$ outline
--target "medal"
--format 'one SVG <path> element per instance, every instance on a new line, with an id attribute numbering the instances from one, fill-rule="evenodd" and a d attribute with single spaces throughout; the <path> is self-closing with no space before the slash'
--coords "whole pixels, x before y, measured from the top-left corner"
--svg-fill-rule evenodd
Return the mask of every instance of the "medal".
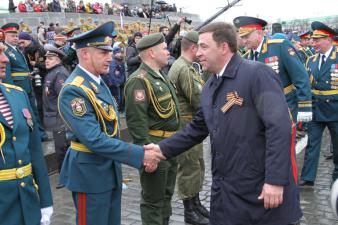
<path id="1" fill-rule="evenodd" d="M 27 124 L 31 129 L 32 131 L 33 129 L 33 122 L 32 117 L 29 110 L 26 108 L 25 107 L 22 111 L 24 116 L 26 119 Z"/>

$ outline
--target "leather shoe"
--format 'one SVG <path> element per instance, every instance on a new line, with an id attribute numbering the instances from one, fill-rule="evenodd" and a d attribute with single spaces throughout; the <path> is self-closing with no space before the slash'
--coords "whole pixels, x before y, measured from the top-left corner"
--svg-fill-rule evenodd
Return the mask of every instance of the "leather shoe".
<path id="1" fill-rule="evenodd" d="M 302 187 L 313 187 L 314 186 L 314 182 L 312 181 L 308 181 L 302 180 L 299 182 L 299 186 Z"/>

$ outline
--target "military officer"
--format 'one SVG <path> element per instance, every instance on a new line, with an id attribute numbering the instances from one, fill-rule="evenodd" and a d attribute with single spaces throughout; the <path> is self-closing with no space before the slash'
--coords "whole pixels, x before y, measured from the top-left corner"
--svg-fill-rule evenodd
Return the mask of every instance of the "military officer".
<path id="1" fill-rule="evenodd" d="M 95 29 L 69 39 L 74 42 L 79 59 L 79 63 L 65 83 L 58 98 L 58 106 L 59 112 L 69 130 L 70 147 L 67 152 L 62 166 L 59 183 L 64 185 L 71 191 L 76 209 L 76 218 L 77 224 L 120 225 L 121 221 L 121 201 L 122 181 L 121 162 L 136 168 L 140 168 L 145 163 L 149 162 L 149 152 L 144 152 L 142 147 L 124 142 L 119 139 L 119 124 L 116 103 L 100 76 L 108 73 L 109 66 L 112 59 L 111 40 L 110 36 L 114 29 L 114 22 L 108 22 Z"/>
<path id="2" fill-rule="evenodd" d="M 300 34 L 299 36 L 300 40 L 300 44 L 305 53 L 307 57 L 308 58 L 314 54 L 314 50 L 312 46 L 311 45 L 311 36 L 312 32 L 311 31 L 307 31 L 305 32 Z"/>
<path id="3" fill-rule="evenodd" d="M 313 121 L 308 124 L 308 141 L 304 158 L 304 164 L 302 169 L 300 186 L 313 186 L 316 176 L 319 160 L 321 141 L 324 129 L 327 127 L 330 133 L 333 149 L 333 161 L 335 166 L 332 176 L 333 183 L 338 177 L 338 93 L 338 59 L 337 57 L 338 51 L 337 47 L 332 45 L 333 36 L 338 34 L 332 29 L 321 22 L 316 21 L 311 24 L 313 31 L 312 37 L 313 39 L 313 43 L 317 53 L 308 59 L 306 66 L 309 74 L 312 88 L 313 100 L 313 109 L 314 117 Z"/>
<path id="4" fill-rule="evenodd" d="M 204 83 L 200 75 L 193 66 L 192 62 L 197 61 L 196 55 L 198 48 L 198 32 L 192 31 L 183 36 L 181 43 L 181 56 L 175 61 L 170 70 L 168 76 L 171 82 L 173 83 L 179 103 L 180 117 L 180 128 L 184 128 L 192 119 L 199 106 L 200 97 Z M 193 225 L 208 224 L 209 212 L 200 204 L 199 193 L 202 189 L 204 178 L 204 172 L 203 145 L 199 144 L 177 157 L 178 166 L 177 173 L 178 195 L 183 200 L 184 208 L 184 214 L 185 222 Z"/>
<path id="5" fill-rule="evenodd" d="M 39 136 L 36 124 L 36 119 L 32 112 L 27 94 L 20 87 L 4 83 L 0 83 L 0 184 L 0 212 L 1 224 L 22 225 L 45 225 L 50 224 L 50 218 L 53 212 L 53 204 L 47 168 L 44 159 L 41 142 Z M 0 47 L 0 79 L 5 78 L 6 63 L 10 62 L 4 53 L 5 47 L 1 42 Z"/>
<path id="6" fill-rule="evenodd" d="M 263 35 L 263 29 L 267 24 L 267 22 L 261 19 L 245 16 L 241 16 L 234 19 L 234 25 L 239 29 L 238 34 L 243 40 L 249 52 L 246 56 L 249 59 L 265 63 L 274 69 L 281 79 L 288 105 L 294 120 L 305 122 L 310 121 L 312 117 L 312 108 L 310 83 L 305 68 L 297 54 L 295 49 L 289 41 L 284 39 L 277 39 L 269 40 L 268 37 Z"/>
<path id="7" fill-rule="evenodd" d="M 174 134 L 179 129 L 179 120 L 178 101 L 176 97 L 175 92 L 166 75 L 161 73 L 160 69 L 167 65 L 169 57 L 167 46 L 161 33 L 156 33 L 142 38 L 136 46 L 139 52 L 142 63 L 139 68 L 128 79 L 125 86 L 125 94 L 126 118 L 129 131 L 136 144 L 147 144 L 152 142 L 156 143 Z M 160 162 L 156 171 L 152 173 L 147 173 L 143 168 L 140 172 L 140 180 L 142 189 L 141 196 L 141 205 L 140 205 L 142 225 L 167 225 L 171 214 L 171 200 L 174 190 L 176 177 L 177 165 L 175 158 L 170 160 Z"/>
<path id="8" fill-rule="evenodd" d="M 16 85 L 22 88 L 28 95 L 33 112 L 37 119 L 37 125 L 39 129 L 41 138 L 43 140 L 47 139 L 48 137 L 44 130 L 42 125 L 40 121 L 33 89 L 32 84 L 29 67 L 24 55 L 17 47 L 18 43 L 18 33 L 19 25 L 15 23 L 8 23 L 2 26 L 5 33 L 5 44 L 6 48 L 5 53 L 9 60 L 9 64 L 7 65 L 6 72 L 6 77 L 3 82 Z"/>

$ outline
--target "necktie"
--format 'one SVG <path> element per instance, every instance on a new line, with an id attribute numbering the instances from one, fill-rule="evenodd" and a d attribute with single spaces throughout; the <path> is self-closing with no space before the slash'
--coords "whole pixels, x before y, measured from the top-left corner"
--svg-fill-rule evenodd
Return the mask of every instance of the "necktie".
<path id="1" fill-rule="evenodd" d="M 254 61 L 257 61 L 258 59 L 259 53 L 260 52 L 256 51 L 254 53 Z"/>
<path id="2" fill-rule="evenodd" d="M 322 55 L 321 61 L 320 70 L 322 69 L 323 65 L 325 62 L 325 55 Z"/>

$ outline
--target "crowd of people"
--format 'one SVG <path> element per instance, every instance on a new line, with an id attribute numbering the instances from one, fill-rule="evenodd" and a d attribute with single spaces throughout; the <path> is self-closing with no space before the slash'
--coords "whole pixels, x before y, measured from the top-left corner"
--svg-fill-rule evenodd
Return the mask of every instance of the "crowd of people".
<path id="1" fill-rule="evenodd" d="M 323 128 L 328 127 L 331 136 L 334 168 L 332 183 L 338 178 L 338 90 L 337 30 L 317 21 L 311 23 L 311 29 L 289 37 L 277 25 L 270 35 L 265 29 L 267 21 L 255 17 L 241 16 L 234 19 L 233 24 L 218 22 L 206 25 L 198 32 L 183 28 L 188 19 L 181 17 L 172 27 L 160 26 L 148 36 L 140 24 L 134 24 L 129 33 L 115 31 L 113 22 L 100 23 L 90 20 L 69 24 L 64 27 L 57 23 L 39 24 L 35 33 L 24 22 L 3 24 L 0 31 L 0 126 L 1 150 L 0 169 L 0 182 L 5 184 L 0 192 L 10 192 L 13 197 L 0 204 L 0 216 L 4 224 L 49 224 L 53 209 L 47 171 L 42 152 L 41 142 L 47 139 L 45 130 L 52 131 L 60 176 L 58 187 L 71 190 L 76 210 L 76 224 L 120 224 L 122 183 L 121 162 L 140 170 L 141 196 L 140 207 L 142 223 L 148 225 L 169 225 L 171 213 L 171 201 L 177 180 L 178 192 L 184 206 L 184 221 L 194 225 L 257 224 L 298 225 L 302 216 L 298 188 L 312 188 L 315 183 Z M 202 205 L 199 196 L 204 180 L 204 166 L 202 141 L 210 135 L 212 162 L 212 181 L 210 210 Z M 296 129 L 309 134 L 304 163 L 299 181 L 295 156 Z M 119 117 L 124 114 L 133 145 L 119 139 Z M 27 203 L 31 207 L 21 211 Z M 19 188 L 28 192 L 13 191 Z"/>
<path id="2" fill-rule="evenodd" d="M 11 9 L 8 10 L 11 12 L 15 12 L 17 7 L 18 12 L 22 13 L 29 12 L 53 12 L 86 13 L 93 14 L 114 15 L 118 15 L 121 13 L 125 16 L 134 17 L 149 18 L 151 13 L 153 18 L 161 19 L 166 17 L 166 12 L 177 12 L 177 8 L 175 4 L 171 5 L 166 3 L 162 1 L 161 2 L 157 1 L 155 2 L 152 11 L 149 4 L 145 4 L 138 6 L 134 6 L 130 7 L 128 3 L 120 4 L 112 2 L 111 4 L 107 3 L 103 4 L 99 2 L 89 2 L 85 3 L 81 0 L 77 2 L 73 0 L 54 0 L 48 4 L 45 0 L 33 1 L 35 0 L 27 0 L 25 1 L 20 1 L 17 6 L 13 5 Z"/>

